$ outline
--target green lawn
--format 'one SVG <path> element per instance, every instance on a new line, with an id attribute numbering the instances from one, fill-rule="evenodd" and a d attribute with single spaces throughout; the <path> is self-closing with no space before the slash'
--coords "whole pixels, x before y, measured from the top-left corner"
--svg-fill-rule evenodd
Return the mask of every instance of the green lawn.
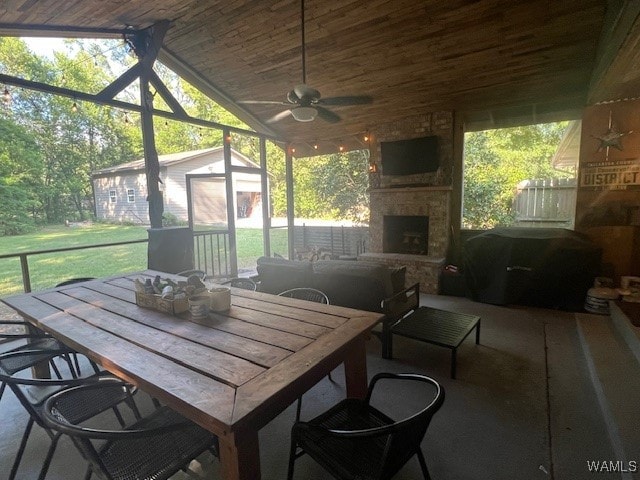
<path id="1" fill-rule="evenodd" d="M 59 282 L 69 278 L 80 277 L 99 277 L 145 269 L 147 265 L 147 243 L 111 247 L 96 248 L 48 254 L 29 255 L 28 260 L 32 290 L 39 290 L 52 287 Z M 7 254 L 79 246 L 147 239 L 147 227 L 94 224 L 89 226 L 72 227 L 58 226 L 47 227 L 34 234 L 10 237 L 0 237 L 0 254 Z M 258 229 L 237 229 L 238 268 L 250 268 L 255 266 L 255 260 L 263 254 L 262 231 Z M 20 258 L 0 259 L 0 297 L 23 292 Z M 283 254 L 287 251 L 287 229 L 271 229 L 271 250 Z"/>
<path id="2" fill-rule="evenodd" d="M 134 271 L 146 268 L 147 262 L 147 243 L 136 244 L 112 247 L 98 248 L 47 254 L 29 255 L 28 260 L 32 291 L 48 288 L 65 279 L 77 277 L 96 277 L 105 276 L 121 272 Z M 45 228 L 33 234 L 9 237 L 0 237 L 0 253 L 5 254 L 127 241 L 132 240 L 142 240 L 147 238 L 147 230 L 143 227 L 94 224 L 90 226 L 75 227 L 55 226 Z M 0 259 L 0 296 L 23 292 L 20 262 L 19 258 Z"/>

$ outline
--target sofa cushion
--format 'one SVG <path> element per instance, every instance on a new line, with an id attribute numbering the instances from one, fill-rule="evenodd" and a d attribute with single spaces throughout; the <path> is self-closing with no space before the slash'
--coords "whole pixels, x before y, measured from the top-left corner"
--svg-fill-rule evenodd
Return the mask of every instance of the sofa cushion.
<path id="1" fill-rule="evenodd" d="M 260 257 L 257 261 L 257 270 L 260 280 L 259 290 L 266 293 L 277 294 L 289 289 L 299 287 L 312 287 L 311 277 L 312 273 L 311 263 L 307 261 L 294 261 L 280 258 Z"/>
<path id="2" fill-rule="evenodd" d="M 380 282 L 382 286 L 382 292 L 385 297 L 393 296 L 394 290 L 389 269 L 386 265 L 374 262 L 358 261 L 320 260 L 312 263 L 312 267 L 314 275 L 318 274 L 327 275 L 343 275 L 364 278 Z"/>
<path id="3" fill-rule="evenodd" d="M 312 277 L 313 281 L 313 287 L 324 292 L 328 296 L 330 304 L 362 310 L 378 312 L 382 312 L 382 307 L 381 302 L 386 296 L 383 283 L 377 279 L 372 277 L 360 277 L 352 275 L 348 273 L 314 273 Z"/>
<path id="4" fill-rule="evenodd" d="M 405 288 L 406 274 L 406 266 L 401 266 L 399 267 L 390 267 L 390 274 L 391 282 L 393 290 L 393 294 L 399 293 L 401 291 Z"/>

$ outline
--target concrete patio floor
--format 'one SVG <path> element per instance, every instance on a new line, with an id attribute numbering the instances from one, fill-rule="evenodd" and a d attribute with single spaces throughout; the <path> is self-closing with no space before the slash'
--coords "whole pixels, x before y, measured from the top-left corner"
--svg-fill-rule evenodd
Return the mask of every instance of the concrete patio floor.
<path id="1" fill-rule="evenodd" d="M 394 340 L 394 360 L 380 358 L 380 343 L 374 336 L 368 343 L 368 376 L 380 371 L 425 373 L 440 382 L 446 390 L 446 401 L 433 420 L 423 443 L 423 450 L 433 479 L 487 479 L 496 480 L 531 479 L 640 478 L 640 473 L 633 472 L 634 461 L 640 466 L 640 450 L 632 431 L 640 431 L 640 392 L 635 386 L 640 368 L 636 359 L 629 353 L 629 364 L 598 367 L 584 354 L 589 329 L 581 328 L 581 323 L 599 328 L 610 323 L 609 317 L 516 306 L 503 307 L 479 303 L 463 298 L 421 294 L 421 304 L 482 316 L 480 345 L 475 345 L 472 334 L 458 350 L 457 380 L 450 379 L 450 350 L 399 337 Z M 291 426 L 295 416 L 295 403 L 260 431 L 262 479 L 285 479 Z M 6 478 L 28 417 L 9 390 L 0 401 L 2 433 L 0 437 L 0 479 Z M 325 378 L 303 397 L 302 419 L 311 418 L 343 398 L 345 394 L 343 372 L 339 367 L 333 373 L 334 383 Z M 60 443 L 47 478 L 59 480 L 83 479 L 85 464 L 69 440 L 65 437 Z M 630 388 L 630 393 L 619 392 L 626 398 L 618 401 L 639 407 L 618 414 L 611 405 L 603 409 L 602 390 L 607 388 L 594 379 L 594 368 L 604 369 Z M 50 440 L 40 428 L 34 427 L 18 478 L 35 479 Z M 296 464 L 296 479 L 323 479 L 329 476 L 310 459 L 302 457 Z M 217 460 L 205 456 L 192 466 L 211 478 L 219 478 Z M 395 480 L 422 479 L 417 459 L 411 459 Z M 597 474 L 589 472 L 589 461 L 616 462 Z M 386 397 L 382 408 L 401 413 L 405 407 Z M 614 345 L 607 347 L 624 353 L 624 346 L 615 333 L 611 342 L 620 342 L 619 348 Z M 142 408 L 151 408 L 150 402 L 141 393 Z M 611 425 L 612 418 L 619 418 L 620 425 Z M 181 472 L 175 479 L 190 478 Z"/>

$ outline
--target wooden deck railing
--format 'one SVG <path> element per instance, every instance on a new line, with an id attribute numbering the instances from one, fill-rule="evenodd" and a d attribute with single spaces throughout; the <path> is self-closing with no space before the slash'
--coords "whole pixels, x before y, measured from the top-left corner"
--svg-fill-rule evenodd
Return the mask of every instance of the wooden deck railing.
<path id="1" fill-rule="evenodd" d="M 148 239 L 143 239 L 139 240 L 135 240 L 91 245 L 68 247 L 42 250 L 38 250 L 16 253 L 4 254 L 0 255 L 0 259 L 19 258 L 20 261 L 23 287 L 25 293 L 31 292 L 31 281 L 28 260 L 30 256 L 55 253 L 97 248 L 101 248 L 141 243 L 147 243 Z"/>

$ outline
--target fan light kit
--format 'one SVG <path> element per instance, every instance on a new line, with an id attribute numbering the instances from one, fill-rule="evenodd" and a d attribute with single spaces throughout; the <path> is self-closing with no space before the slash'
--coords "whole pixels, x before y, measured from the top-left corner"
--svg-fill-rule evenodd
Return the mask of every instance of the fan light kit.
<path id="1" fill-rule="evenodd" d="M 302 106 L 296 107 L 291 109 L 291 113 L 294 119 L 300 122 L 309 122 L 315 120 L 319 112 L 313 107 L 309 106 Z"/>
<path id="2" fill-rule="evenodd" d="M 301 33 L 302 83 L 296 86 L 286 94 L 286 101 L 271 101 L 253 100 L 239 101 L 240 104 L 271 105 L 283 105 L 289 108 L 275 115 L 265 122 L 272 123 L 283 119 L 291 115 L 297 122 L 311 122 L 317 117 L 331 123 L 335 123 L 341 120 L 340 116 L 324 107 L 327 106 L 345 106 L 371 104 L 372 100 L 370 96 L 348 96 L 321 98 L 320 92 L 306 84 L 306 65 L 304 0 L 301 0 Z"/>

